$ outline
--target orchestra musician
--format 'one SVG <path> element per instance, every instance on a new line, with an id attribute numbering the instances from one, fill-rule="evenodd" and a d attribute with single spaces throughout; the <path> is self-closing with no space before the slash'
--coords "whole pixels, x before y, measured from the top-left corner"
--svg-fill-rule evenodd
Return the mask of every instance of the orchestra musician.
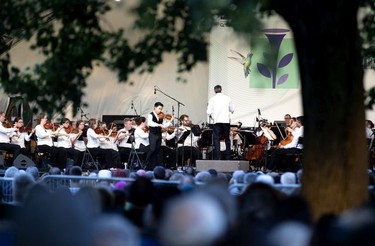
<path id="1" fill-rule="evenodd" d="M 20 153 L 20 146 L 16 144 L 12 144 L 10 141 L 10 135 L 16 131 L 18 130 L 10 124 L 6 124 L 5 120 L 6 120 L 5 114 L 4 112 L 0 112 L 0 150 L 5 150 L 13 154 L 13 161 Z"/>
<path id="2" fill-rule="evenodd" d="M 108 137 L 100 139 L 99 144 L 101 149 L 106 149 L 110 151 L 112 155 L 112 158 L 113 162 L 112 166 L 120 168 L 121 166 L 120 153 L 119 155 L 117 144 L 116 145 L 115 140 L 117 133 L 117 125 L 113 123 L 110 124 L 110 128 L 108 131 L 107 123 L 105 122 L 101 122 L 100 129 L 101 129 L 100 134 L 105 135 L 109 135 Z"/>
<path id="3" fill-rule="evenodd" d="M 270 156 L 270 160 L 268 164 L 268 169 L 273 170 L 285 169 L 286 167 L 281 166 L 281 159 L 287 154 L 301 153 L 303 149 L 303 145 L 302 144 L 298 142 L 300 137 L 303 137 L 303 116 L 298 116 L 295 121 L 291 122 L 291 126 L 286 130 L 290 133 L 291 141 L 289 141 L 284 144 L 280 141 L 278 148 L 272 150 Z"/>
<path id="4" fill-rule="evenodd" d="M 150 152 L 149 132 L 147 128 L 147 122 L 145 117 L 138 117 L 136 120 L 137 127 L 134 131 L 134 137 L 135 149 L 136 149 L 143 152 L 148 153 Z M 146 162 L 148 155 L 147 153 L 147 155 L 144 164 L 147 168 L 148 162 Z"/>
<path id="5" fill-rule="evenodd" d="M 195 136 L 192 129 L 193 125 L 188 115 L 182 114 L 179 119 L 180 123 L 179 131 L 177 133 L 178 143 L 177 147 L 178 147 L 177 151 L 178 157 L 178 166 L 184 166 L 186 160 L 190 160 L 190 165 L 196 166 L 196 159 L 202 159 L 202 154 L 198 148 L 198 144 L 199 136 Z"/>
<path id="6" fill-rule="evenodd" d="M 51 154 L 51 165 L 59 167 L 62 171 L 66 166 L 67 160 L 67 154 L 65 149 L 56 147 L 53 143 L 52 136 L 56 136 L 56 132 L 55 132 L 50 129 L 46 129 L 45 127 L 48 120 L 47 114 L 43 113 L 41 113 L 38 118 L 38 124 L 35 128 L 35 134 L 37 138 L 37 147 L 39 152 L 46 152 Z"/>
<path id="7" fill-rule="evenodd" d="M 215 160 L 225 159 L 230 160 L 230 140 L 229 136 L 230 126 L 230 118 L 229 113 L 234 113 L 234 107 L 230 97 L 222 93 L 222 88 L 219 84 L 214 87 L 215 95 L 209 99 L 207 110 L 207 114 L 211 119 L 212 117 L 214 122 L 213 129 L 214 156 Z M 221 157 L 220 148 L 220 139 L 223 135 L 225 143 L 225 154 L 224 158 Z"/>
<path id="8" fill-rule="evenodd" d="M 14 125 L 17 130 L 11 134 L 11 143 L 14 144 L 19 145 L 20 147 L 20 153 L 25 155 L 30 156 L 30 154 L 25 145 L 25 141 L 29 142 L 32 135 L 35 131 L 35 129 L 31 129 L 30 133 L 25 130 L 23 119 L 20 117 L 16 117 L 14 123 Z"/>
<path id="9" fill-rule="evenodd" d="M 86 144 L 87 149 L 91 154 L 93 156 L 103 156 L 105 160 L 105 166 L 104 168 L 108 169 L 114 166 L 114 163 L 111 149 L 106 149 L 100 148 L 100 141 L 104 141 L 109 138 L 109 137 L 111 133 L 110 130 L 106 135 L 102 134 L 97 134 L 94 130 L 98 128 L 98 120 L 92 117 L 89 121 L 89 127 L 87 131 L 87 146 Z"/>
<path id="10" fill-rule="evenodd" d="M 175 145 L 176 133 L 178 129 L 177 127 L 171 127 L 162 130 L 162 140 L 161 147 L 163 154 L 163 164 L 164 162 L 167 168 L 175 169 L 177 168 L 176 163 L 177 163 Z"/>
<path id="11" fill-rule="evenodd" d="M 130 142 L 129 143 L 130 137 L 134 132 L 133 124 L 132 119 L 128 118 L 124 118 L 124 127 L 118 131 L 115 141 L 117 143 L 118 149 L 120 156 L 121 162 L 124 163 L 128 161 L 132 146 Z"/>
<path id="12" fill-rule="evenodd" d="M 73 132 L 75 131 L 73 129 L 72 138 L 73 138 L 72 143 L 74 149 L 78 151 L 78 159 L 76 164 L 78 165 L 81 164 L 83 159 L 84 153 L 86 150 L 86 145 L 85 140 L 86 136 L 85 127 L 85 122 L 82 120 L 78 120 L 77 122 L 76 120 L 77 128 L 77 133 Z"/>
<path id="13" fill-rule="evenodd" d="M 74 148 L 73 145 L 74 138 L 75 136 L 70 132 L 72 132 L 71 121 L 67 118 L 63 117 L 61 120 L 59 129 L 55 132 L 58 132 L 54 135 L 58 137 L 57 138 L 56 146 L 60 148 L 65 148 L 68 157 L 73 160 L 73 165 L 78 165 L 79 151 Z"/>
<path id="14" fill-rule="evenodd" d="M 161 129 L 163 128 L 167 128 L 172 125 L 171 120 L 173 120 L 173 115 L 170 120 L 164 120 L 164 114 L 161 114 L 164 106 L 161 102 L 156 102 L 154 105 L 154 111 L 149 114 L 147 118 L 147 122 L 149 129 L 149 142 L 150 150 L 147 154 L 145 162 L 146 166 L 152 169 L 154 168 L 154 166 L 162 164 L 162 159 L 161 144 L 162 140 Z"/>
<path id="15" fill-rule="evenodd" d="M 284 115 L 284 119 L 286 126 L 286 127 L 290 126 L 292 122 L 291 123 L 292 119 L 292 118 L 290 114 L 286 114 Z"/>

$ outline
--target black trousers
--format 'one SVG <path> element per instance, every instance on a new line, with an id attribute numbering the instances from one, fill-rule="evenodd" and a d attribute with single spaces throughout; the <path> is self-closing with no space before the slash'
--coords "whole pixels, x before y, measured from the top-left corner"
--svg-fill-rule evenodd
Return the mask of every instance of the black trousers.
<path id="1" fill-rule="evenodd" d="M 45 152 L 50 154 L 51 156 L 51 165 L 59 167 L 61 170 L 65 168 L 66 168 L 67 157 L 67 153 L 65 148 L 61 148 L 53 146 L 43 145 L 38 145 L 37 148 L 38 148 L 38 152 Z"/>
<path id="2" fill-rule="evenodd" d="M 158 165 L 162 164 L 162 155 L 161 146 L 162 138 L 161 134 L 157 134 L 149 132 L 149 147 L 150 149 L 146 157 L 145 164 L 150 168 L 152 168 Z"/>
<path id="3" fill-rule="evenodd" d="M 276 170 L 285 171 L 288 167 L 286 162 L 286 165 L 283 161 L 286 157 L 287 154 L 298 154 L 302 152 L 302 150 L 297 148 L 282 148 L 278 149 L 271 149 L 270 152 L 269 157 L 269 161 L 267 165 L 267 168 L 271 170 Z"/>
<path id="4" fill-rule="evenodd" d="M 12 153 L 14 159 L 19 155 L 21 150 L 19 145 L 8 143 L 0 143 L 0 150 L 6 150 L 8 152 Z"/>
<path id="5" fill-rule="evenodd" d="M 214 154 L 214 158 L 215 160 L 219 160 L 223 159 L 226 160 L 230 160 L 230 139 L 229 135 L 230 129 L 230 124 L 228 123 L 215 123 L 213 127 L 213 134 Z M 224 152 L 224 157 L 221 156 L 220 149 L 220 139 L 223 137 L 225 141 L 226 149 Z"/>

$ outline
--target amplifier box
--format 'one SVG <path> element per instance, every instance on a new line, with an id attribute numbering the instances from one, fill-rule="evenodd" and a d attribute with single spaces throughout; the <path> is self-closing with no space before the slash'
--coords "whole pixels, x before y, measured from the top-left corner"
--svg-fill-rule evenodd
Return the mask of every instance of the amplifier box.
<path id="1" fill-rule="evenodd" d="M 237 170 L 249 171 L 249 161 L 239 160 L 197 160 L 196 163 L 196 167 L 197 171 L 205 171 L 209 169 L 214 169 L 219 172 L 233 172 Z"/>

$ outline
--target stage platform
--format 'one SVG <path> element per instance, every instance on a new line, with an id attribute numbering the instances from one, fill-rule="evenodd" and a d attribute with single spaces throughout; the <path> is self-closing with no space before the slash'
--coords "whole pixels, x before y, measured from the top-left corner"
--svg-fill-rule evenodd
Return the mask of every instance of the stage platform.
<path id="1" fill-rule="evenodd" d="M 249 171 L 249 161 L 243 160 L 197 160 L 196 163 L 196 167 L 197 171 L 205 171 L 209 169 L 214 169 L 219 172 L 233 172 L 237 170 Z"/>

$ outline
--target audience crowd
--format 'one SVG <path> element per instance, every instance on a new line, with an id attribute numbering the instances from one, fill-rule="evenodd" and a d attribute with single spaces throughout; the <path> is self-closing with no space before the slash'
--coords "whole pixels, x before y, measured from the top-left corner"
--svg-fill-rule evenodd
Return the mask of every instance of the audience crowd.
<path id="1" fill-rule="evenodd" d="M 132 171 L 124 169 L 104 170 L 85 174 L 79 166 L 73 166 L 64 173 L 57 167 L 51 168 L 48 173 L 41 175 L 36 167 L 30 167 L 23 171 L 11 166 L 5 171 L 4 178 L 10 178 L 11 182 L 0 182 L 1 199 L 0 226 L 0 245 L 62 245 L 79 246 L 90 245 L 94 246 L 141 245 L 174 246 L 249 245 L 264 246 L 351 245 L 373 245 L 372 235 L 375 231 L 375 211 L 372 202 L 361 207 L 340 215 L 327 214 L 313 223 L 309 206 L 301 196 L 299 184 L 303 181 L 301 169 L 296 173 L 286 172 L 282 174 L 272 173 L 235 171 L 231 174 L 218 172 L 213 169 L 198 172 L 192 167 L 174 171 L 158 166 L 152 171 L 140 170 Z M 52 180 L 57 175 L 67 175 L 65 184 L 53 188 L 44 180 Z M 3 198 L 11 192 L 13 201 L 5 202 Z M 71 177 L 93 177 L 89 180 Z"/>

